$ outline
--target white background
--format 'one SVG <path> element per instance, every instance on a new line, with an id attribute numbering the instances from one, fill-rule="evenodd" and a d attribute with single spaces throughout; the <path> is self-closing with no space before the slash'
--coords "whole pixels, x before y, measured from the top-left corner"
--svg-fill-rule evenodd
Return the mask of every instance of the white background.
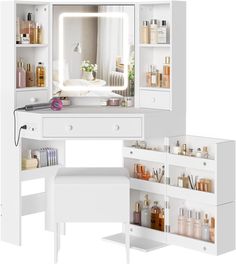
<path id="1" fill-rule="evenodd" d="M 236 43 L 235 33 L 236 21 L 236 0 L 187 0 L 187 134 L 236 139 L 235 111 L 236 107 L 235 96 L 236 85 L 235 81 Z M 67 236 L 63 237 L 61 254 L 59 263 L 89 263 L 117 264 L 125 263 L 124 248 L 107 242 L 101 241 L 101 237 L 111 234 L 120 230 L 120 225 L 72 224 L 67 227 Z M 16 247 L 0 241 L 0 263 L 7 264 L 40 264 L 48 264 L 53 263 L 53 237 L 51 233 L 44 232 L 43 220 L 44 214 L 23 217 L 23 247 Z M 122 165 L 121 152 L 121 142 L 117 141 L 94 142 L 70 142 L 67 146 L 67 166 L 77 166 L 80 159 L 80 165 L 89 166 L 105 165 L 110 166 L 118 166 Z M 131 250 L 131 263 L 139 264 L 144 263 L 199 263 L 235 263 L 236 257 L 236 251 L 217 257 L 210 256 L 197 252 L 173 246 L 169 246 L 162 249 L 148 253 Z"/>

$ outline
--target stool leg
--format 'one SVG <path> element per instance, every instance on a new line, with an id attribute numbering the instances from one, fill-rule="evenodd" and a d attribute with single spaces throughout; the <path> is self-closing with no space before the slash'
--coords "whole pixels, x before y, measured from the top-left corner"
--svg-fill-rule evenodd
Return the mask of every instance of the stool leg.
<path id="1" fill-rule="evenodd" d="M 126 263 L 129 264 L 130 262 L 130 241 L 129 226 L 129 222 L 125 223 L 125 236 L 126 252 Z"/>
<path id="2" fill-rule="evenodd" d="M 56 222 L 54 233 L 54 263 L 56 264 L 58 261 L 58 253 L 60 240 L 59 233 L 60 232 L 59 228 L 59 224 L 57 223 Z"/>

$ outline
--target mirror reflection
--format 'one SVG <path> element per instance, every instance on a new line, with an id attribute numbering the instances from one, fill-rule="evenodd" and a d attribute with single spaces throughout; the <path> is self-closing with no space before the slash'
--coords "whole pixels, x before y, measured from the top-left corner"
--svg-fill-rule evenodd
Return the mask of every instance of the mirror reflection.
<path id="1" fill-rule="evenodd" d="M 68 6 L 58 5 L 54 6 L 53 27 L 53 82 L 54 94 L 59 93 L 64 96 L 82 96 L 99 93 L 101 91 L 107 91 L 126 96 L 134 96 L 134 7 L 132 6 L 73 6 Z M 58 22 L 61 14 L 65 14 L 63 21 L 63 61 L 60 57 L 60 27 Z M 87 14 L 96 13 L 110 13 L 113 12 L 113 16 L 104 17 L 90 16 Z M 125 25 L 124 19 L 117 14 L 126 14 L 128 19 L 127 25 Z M 79 13 L 85 15 L 74 17 L 66 16 L 66 14 L 72 14 Z M 124 32 L 129 33 L 124 39 Z M 124 31 L 126 26 L 128 26 L 127 31 Z M 125 38 L 127 43 L 123 42 Z M 63 76 L 63 80 L 59 79 Z"/>

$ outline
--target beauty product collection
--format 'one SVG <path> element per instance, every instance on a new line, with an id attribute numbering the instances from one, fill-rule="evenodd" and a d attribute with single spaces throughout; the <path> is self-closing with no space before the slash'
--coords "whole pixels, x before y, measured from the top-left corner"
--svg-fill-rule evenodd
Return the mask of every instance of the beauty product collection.
<path id="1" fill-rule="evenodd" d="M 187 175 L 184 172 L 182 175 L 177 178 L 177 186 L 182 188 L 186 188 L 190 189 L 195 190 L 206 192 L 212 192 L 212 180 L 207 178 L 200 178 L 200 180 L 198 176 L 189 175 L 191 174 Z"/>
<path id="2" fill-rule="evenodd" d="M 208 218 L 208 214 L 204 214 L 203 220 L 201 212 L 183 208 L 179 208 L 178 225 L 178 234 L 181 235 L 186 236 L 197 239 L 211 242 L 215 243 L 215 219 L 214 217 Z M 194 215 L 195 212 L 195 217 Z"/>
<path id="3" fill-rule="evenodd" d="M 135 210 L 133 213 L 133 224 L 142 226 L 153 229 L 158 230 L 164 232 L 165 222 L 164 208 L 159 207 L 157 200 L 153 202 L 153 205 L 150 209 L 150 201 L 147 194 L 146 194 L 143 202 L 136 202 L 135 205 Z"/>
<path id="4" fill-rule="evenodd" d="M 196 150 L 187 147 L 187 144 L 184 144 L 180 145 L 180 143 L 177 139 L 176 145 L 172 147 L 172 153 L 178 155 L 183 155 L 188 156 L 202 158 L 207 159 L 209 158 L 208 147 L 206 146 L 201 147 L 203 148 L 198 147 Z"/>
<path id="5" fill-rule="evenodd" d="M 33 68 L 34 68 L 32 64 L 26 64 L 26 68 L 25 66 L 22 58 L 21 58 L 17 61 L 16 76 L 16 86 L 17 88 L 34 87 L 34 86 L 39 87 L 45 87 L 45 68 L 42 62 L 39 62 L 34 72 Z"/>
<path id="6" fill-rule="evenodd" d="M 147 143 L 144 141 L 136 141 L 134 145 L 131 146 L 138 149 L 150 150 L 155 151 L 161 151 L 160 148 L 161 147 L 156 146 L 158 147 L 155 147 L 147 146 Z"/>
<path id="7" fill-rule="evenodd" d="M 155 65 L 150 65 L 148 70 L 146 73 L 146 86 L 149 87 L 169 88 L 170 88 L 170 57 L 168 56 L 165 57 L 165 62 L 163 66 L 163 72 L 162 72 L 158 69 L 157 69 Z"/>
<path id="8" fill-rule="evenodd" d="M 165 166 L 163 165 L 160 167 L 156 169 L 153 168 L 153 171 L 151 172 L 147 169 L 146 168 L 143 164 L 137 163 L 135 164 L 134 165 L 134 178 L 141 179 L 141 180 L 145 180 L 154 182 L 163 183 L 164 179 L 165 171 Z"/>
<path id="9" fill-rule="evenodd" d="M 42 25 L 32 20 L 32 13 L 27 13 L 26 18 L 25 20 L 22 20 L 18 17 L 16 21 L 16 44 L 42 44 Z"/>
<path id="10" fill-rule="evenodd" d="M 168 36 L 167 21 L 165 20 L 152 19 L 149 21 L 147 20 L 143 21 L 142 25 L 141 26 L 141 43 L 144 44 L 166 44 L 168 40 L 167 41 Z"/>
<path id="11" fill-rule="evenodd" d="M 43 167 L 58 165 L 58 150 L 54 148 L 40 148 L 42 149 L 28 150 L 28 154 L 27 157 L 22 160 L 22 169 L 25 170 L 38 168 Z"/>

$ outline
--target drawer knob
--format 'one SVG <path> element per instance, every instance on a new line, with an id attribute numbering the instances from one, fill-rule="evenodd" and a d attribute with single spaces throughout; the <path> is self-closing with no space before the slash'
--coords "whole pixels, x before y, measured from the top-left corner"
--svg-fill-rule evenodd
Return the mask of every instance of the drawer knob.
<path id="1" fill-rule="evenodd" d="M 152 100 L 153 103 L 157 102 L 156 101 L 156 97 L 153 97 Z"/>
<path id="2" fill-rule="evenodd" d="M 30 100 L 31 103 L 34 103 L 38 101 L 38 99 L 34 97 L 31 97 Z"/>
<path id="3" fill-rule="evenodd" d="M 203 162 L 203 165 L 206 166 L 208 164 L 205 162 Z"/>
<path id="4" fill-rule="evenodd" d="M 68 125 L 67 127 L 66 125 L 66 130 L 68 131 L 72 131 L 73 130 L 73 126 L 72 125 Z"/>
<path id="5" fill-rule="evenodd" d="M 131 156 L 133 153 L 133 151 L 130 151 Z"/>
<path id="6" fill-rule="evenodd" d="M 117 123 L 114 127 L 115 132 L 116 131 L 119 131 L 120 129 L 120 127 Z"/>

